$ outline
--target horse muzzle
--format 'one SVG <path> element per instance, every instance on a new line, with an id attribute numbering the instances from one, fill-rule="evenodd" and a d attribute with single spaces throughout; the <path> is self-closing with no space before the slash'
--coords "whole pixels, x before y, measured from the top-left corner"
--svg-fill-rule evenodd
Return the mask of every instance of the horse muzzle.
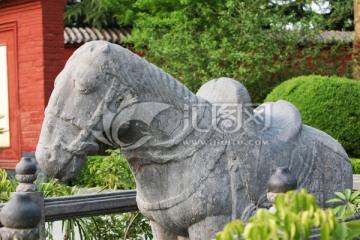
<path id="1" fill-rule="evenodd" d="M 39 165 L 43 172 L 47 174 L 48 176 L 60 179 L 62 181 L 66 181 L 70 180 L 76 176 L 81 170 L 87 160 L 86 155 L 73 155 L 61 149 L 49 149 L 39 143 L 37 147 L 35 155 L 36 155 L 36 159 Z"/>

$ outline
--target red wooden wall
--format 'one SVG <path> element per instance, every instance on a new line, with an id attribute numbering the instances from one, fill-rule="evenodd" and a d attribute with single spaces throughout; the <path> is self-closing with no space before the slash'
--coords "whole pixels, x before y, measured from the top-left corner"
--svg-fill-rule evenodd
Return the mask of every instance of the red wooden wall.
<path id="1" fill-rule="evenodd" d="M 12 37 L 12 42 L 6 41 L 4 34 L 0 36 L 0 44 L 6 44 L 8 48 L 13 49 L 12 53 L 8 52 L 7 60 L 8 60 L 10 120 L 10 138 L 11 146 L 0 151 L 0 168 L 13 168 L 24 152 L 33 152 L 36 147 L 40 132 L 44 114 L 44 110 L 53 86 L 53 82 L 56 76 L 61 70 L 63 66 L 64 53 L 63 34 L 63 10 L 66 0 L 6 0 L 0 2 L 0 33 L 9 32 Z"/>

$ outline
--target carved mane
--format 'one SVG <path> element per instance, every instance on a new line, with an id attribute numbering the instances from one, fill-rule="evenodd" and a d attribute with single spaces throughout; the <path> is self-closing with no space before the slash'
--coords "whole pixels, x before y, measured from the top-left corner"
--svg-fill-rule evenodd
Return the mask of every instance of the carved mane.
<path id="1" fill-rule="evenodd" d="M 127 49 L 119 47 L 120 46 L 104 41 L 97 41 L 95 42 L 90 42 L 77 50 L 74 53 L 70 58 L 66 65 L 71 65 L 74 61 L 78 62 L 78 58 L 82 57 L 81 61 L 95 67 L 96 65 L 101 70 L 114 77 L 114 81 L 119 81 L 119 83 L 115 83 L 115 87 L 119 84 L 126 85 L 137 93 L 141 93 L 142 101 L 146 101 L 161 102 L 173 105 L 182 110 L 183 106 L 184 100 L 195 103 L 201 101 L 189 90 L 182 84 L 166 72 L 154 65 L 147 62 Z M 83 56 L 89 57 L 89 54 L 83 54 L 84 52 L 91 53 L 91 58 L 83 58 Z"/>

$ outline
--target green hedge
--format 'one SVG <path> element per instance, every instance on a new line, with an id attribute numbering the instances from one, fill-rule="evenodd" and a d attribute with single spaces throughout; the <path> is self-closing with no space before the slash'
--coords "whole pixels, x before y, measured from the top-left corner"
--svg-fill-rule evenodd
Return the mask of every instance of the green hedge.
<path id="1" fill-rule="evenodd" d="M 350 156 L 356 157 L 360 157 L 360 82 L 346 78 L 332 77 L 327 77 L 312 75 L 311 76 L 297 77 L 284 82 L 275 88 L 266 98 L 264 102 L 273 102 L 281 99 L 289 101 L 299 109 L 302 117 L 303 123 L 324 131 L 339 141 Z"/>
<path id="2" fill-rule="evenodd" d="M 351 158 L 352 166 L 353 174 L 360 174 L 360 159 L 355 158 Z"/>

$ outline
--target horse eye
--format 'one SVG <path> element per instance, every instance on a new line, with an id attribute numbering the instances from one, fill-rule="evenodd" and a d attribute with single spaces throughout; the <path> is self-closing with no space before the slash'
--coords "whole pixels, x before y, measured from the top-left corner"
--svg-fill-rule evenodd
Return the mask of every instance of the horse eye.
<path id="1" fill-rule="evenodd" d="M 99 84 L 100 82 L 97 77 L 89 79 L 81 78 L 74 79 L 74 86 L 77 91 L 82 94 L 86 94 L 91 93 L 97 90 L 100 84 Z"/>
<path id="2" fill-rule="evenodd" d="M 83 81 L 82 81 L 78 79 L 74 79 L 74 86 L 77 91 L 82 94 L 87 94 L 89 91 L 87 87 L 82 84 Z"/>

